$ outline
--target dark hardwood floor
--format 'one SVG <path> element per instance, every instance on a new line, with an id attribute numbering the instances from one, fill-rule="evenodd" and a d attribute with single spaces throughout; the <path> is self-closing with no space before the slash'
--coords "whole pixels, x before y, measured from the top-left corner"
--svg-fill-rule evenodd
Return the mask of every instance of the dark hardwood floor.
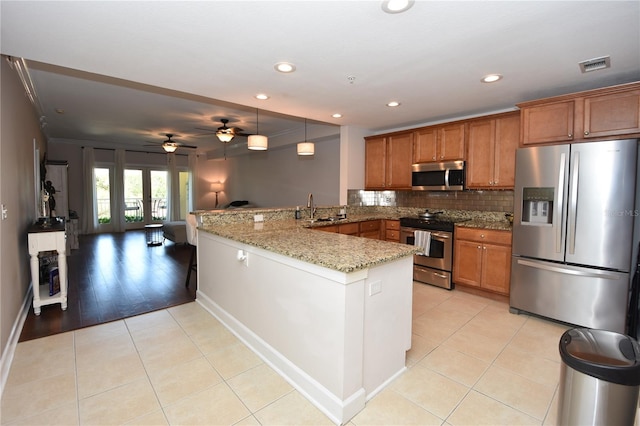
<path id="1" fill-rule="evenodd" d="M 67 310 L 63 312 L 59 304 L 43 306 L 40 316 L 35 316 L 31 307 L 18 341 L 24 341 L 129 317 L 189 302 L 195 300 L 196 274 L 192 274 L 189 289 L 185 285 L 191 247 L 187 245 L 175 244 L 167 240 L 161 246 L 147 246 L 144 230 L 109 234 L 81 235 L 78 248 L 67 255 L 69 289 Z"/>

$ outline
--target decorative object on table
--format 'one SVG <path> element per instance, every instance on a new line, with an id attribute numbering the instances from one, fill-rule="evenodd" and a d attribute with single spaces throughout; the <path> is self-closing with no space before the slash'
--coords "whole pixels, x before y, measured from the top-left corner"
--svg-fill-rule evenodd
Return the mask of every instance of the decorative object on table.
<path id="1" fill-rule="evenodd" d="M 49 296 L 52 296 L 60 292 L 60 283 L 59 270 L 57 266 L 53 266 L 49 271 Z"/>

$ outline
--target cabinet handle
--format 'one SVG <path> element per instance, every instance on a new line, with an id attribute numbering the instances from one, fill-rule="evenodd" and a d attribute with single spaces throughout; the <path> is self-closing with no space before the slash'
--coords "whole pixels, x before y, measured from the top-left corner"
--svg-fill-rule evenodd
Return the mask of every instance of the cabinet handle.
<path id="1" fill-rule="evenodd" d="M 433 156 L 432 159 L 435 160 L 436 160 L 436 156 Z"/>
<path id="2" fill-rule="evenodd" d="M 585 130 L 584 133 L 585 136 L 588 136 L 589 135 L 589 131 L 587 130 Z"/>
<path id="3" fill-rule="evenodd" d="M 481 234 L 481 238 L 485 238 L 485 234 Z"/>
<path id="4" fill-rule="evenodd" d="M 478 249 L 481 249 L 481 246 L 477 246 Z"/>
<path id="5" fill-rule="evenodd" d="M 486 246 L 483 246 L 483 250 L 486 250 Z"/>
<path id="6" fill-rule="evenodd" d="M 569 133 L 568 136 L 570 138 L 574 137 L 573 136 L 572 133 Z"/>

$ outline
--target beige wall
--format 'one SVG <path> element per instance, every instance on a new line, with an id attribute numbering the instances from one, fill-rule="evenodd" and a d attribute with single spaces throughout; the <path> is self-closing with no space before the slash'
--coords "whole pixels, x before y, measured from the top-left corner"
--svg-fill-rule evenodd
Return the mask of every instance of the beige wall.
<path id="1" fill-rule="evenodd" d="M 30 276 L 26 233 L 28 226 L 36 220 L 36 212 L 34 188 L 34 138 L 42 154 L 46 151 L 46 145 L 39 127 L 39 121 L 34 108 L 25 96 L 23 87 L 15 71 L 11 69 L 5 58 L 1 56 L 0 85 L 0 202 L 7 207 L 8 219 L 0 221 L 0 346 L 2 352 L 3 367 L 5 367 L 7 345 L 13 328 L 20 315 L 20 311 L 29 288 Z"/>
<path id="2" fill-rule="evenodd" d="M 224 191 L 219 194 L 219 208 L 235 200 L 246 200 L 260 207 L 290 207 L 298 205 L 306 205 L 308 193 L 313 193 L 315 204 L 320 205 L 337 205 L 339 201 L 340 161 L 340 141 L 337 135 L 315 143 L 315 155 L 307 157 L 297 155 L 295 143 L 262 152 L 253 152 L 224 159 L 208 159 L 204 156 L 199 157 L 198 166 L 198 196 L 195 204 L 197 209 L 213 209 L 215 204 L 215 194 L 210 192 L 210 182 L 224 182 Z"/>

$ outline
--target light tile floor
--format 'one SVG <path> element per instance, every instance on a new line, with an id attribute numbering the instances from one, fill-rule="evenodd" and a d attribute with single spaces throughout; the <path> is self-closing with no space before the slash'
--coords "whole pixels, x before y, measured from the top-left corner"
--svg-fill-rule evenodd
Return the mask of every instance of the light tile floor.
<path id="1" fill-rule="evenodd" d="M 144 425 L 309 425 L 332 424 L 325 416 L 195 302 L 149 314 L 18 344 L 1 405 L 1 425 L 37 424 L 82 425 L 129 424 Z M 533 317 L 509 314 L 507 304 L 455 290 L 449 291 L 414 283 L 413 346 L 407 355 L 407 371 L 368 403 L 348 425 L 471 425 L 475 424 L 548 425 L 555 423 L 560 365 L 558 341 L 567 327 Z"/>

